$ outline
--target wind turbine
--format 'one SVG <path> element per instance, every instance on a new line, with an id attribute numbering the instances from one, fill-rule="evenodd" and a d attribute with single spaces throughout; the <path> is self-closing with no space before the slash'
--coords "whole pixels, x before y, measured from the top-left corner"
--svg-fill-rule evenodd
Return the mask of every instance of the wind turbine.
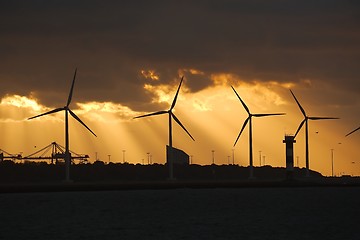
<path id="1" fill-rule="evenodd" d="M 239 138 L 247 124 L 249 121 L 249 162 L 250 164 L 249 169 L 250 173 L 249 174 L 249 178 L 252 179 L 253 177 L 253 158 L 252 139 L 252 117 L 261 117 L 270 116 L 285 115 L 285 113 L 280 113 L 260 114 L 252 114 L 249 109 L 244 102 L 240 97 L 234 88 L 234 87 L 231 86 L 231 87 L 241 102 L 243 106 L 248 114 L 248 118 L 245 120 L 240 132 L 237 137 L 236 142 L 235 140 L 234 146 L 234 148 Z"/>
<path id="2" fill-rule="evenodd" d="M 28 118 L 28 121 L 29 120 L 42 116 L 62 111 L 65 111 L 65 157 L 64 155 L 65 163 L 65 181 L 70 182 L 70 171 L 71 157 L 69 149 L 69 138 L 68 117 L 68 113 L 79 122 L 86 128 L 95 136 L 97 135 L 73 112 L 71 110 L 69 107 L 70 103 L 71 103 L 74 85 L 77 71 L 77 69 L 75 69 L 75 71 L 70 91 L 67 102 L 65 106 L 61 108 L 57 108 L 53 110 L 47 112 L 33 117 Z"/>
<path id="3" fill-rule="evenodd" d="M 345 137 L 346 137 L 359 130 L 360 128 L 359 126 L 358 128 L 345 135 Z"/>
<path id="4" fill-rule="evenodd" d="M 301 129 L 305 122 L 305 142 L 306 146 L 305 150 L 306 158 L 306 176 L 308 177 L 310 176 L 309 167 L 309 143 L 308 124 L 308 120 L 323 120 L 334 119 L 338 119 L 340 118 L 328 117 L 313 117 L 307 116 L 305 111 L 297 99 L 292 91 L 290 89 L 290 91 L 301 111 L 304 117 L 303 121 L 300 124 L 294 136 L 294 140 L 298 133 Z"/>
<path id="5" fill-rule="evenodd" d="M 174 179 L 173 174 L 173 159 L 172 140 L 172 119 L 174 119 L 176 123 L 178 123 L 181 127 L 190 137 L 193 141 L 195 141 L 194 139 L 188 131 L 172 111 L 175 106 L 179 92 L 181 85 L 183 81 L 183 77 L 182 77 L 178 88 L 175 96 L 171 105 L 170 109 L 165 111 L 160 111 L 135 117 L 134 118 L 134 119 L 157 115 L 166 114 L 168 114 L 169 120 L 169 141 L 170 153 L 170 157 L 167 162 L 169 166 L 169 179 L 172 180 Z"/>

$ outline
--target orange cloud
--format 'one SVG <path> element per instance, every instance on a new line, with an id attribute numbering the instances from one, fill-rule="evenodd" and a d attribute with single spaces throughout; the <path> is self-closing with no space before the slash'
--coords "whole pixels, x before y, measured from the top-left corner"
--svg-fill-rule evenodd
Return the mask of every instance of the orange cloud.
<path id="1" fill-rule="evenodd" d="M 92 121 L 107 122 L 112 121 L 110 122 L 123 121 L 128 121 L 132 119 L 137 113 L 137 112 L 132 111 L 129 107 L 114 103 L 110 102 L 98 102 L 92 101 L 94 102 L 80 103 L 76 103 L 79 109 L 74 111 L 78 113 L 78 114 L 83 115 Z"/>
<path id="2" fill-rule="evenodd" d="M 2 98 L 0 103 L 1 121 L 5 122 L 20 121 L 26 120 L 29 117 L 37 113 L 43 112 L 49 110 L 48 108 L 38 103 L 37 100 L 31 97 L 16 95 L 7 95 L 3 98 Z"/>
<path id="3" fill-rule="evenodd" d="M 155 70 L 141 70 L 141 74 L 147 79 L 155 80 L 156 81 L 160 79 L 159 75 L 157 74 Z"/>
<path id="4" fill-rule="evenodd" d="M 178 72 L 179 76 L 183 76 L 187 73 L 189 73 L 193 75 L 204 75 L 206 74 L 202 71 L 197 69 L 191 68 L 189 69 L 179 69 Z"/>

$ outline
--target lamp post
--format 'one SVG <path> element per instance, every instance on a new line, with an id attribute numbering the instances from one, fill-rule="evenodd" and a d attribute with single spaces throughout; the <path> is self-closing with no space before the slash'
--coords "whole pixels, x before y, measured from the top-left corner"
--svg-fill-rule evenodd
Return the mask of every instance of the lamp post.
<path id="1" fill-rule="evenodd" d="M 234 165 L 235 160 L 234 159 L 234 153 L 235 149 L 232 149 L 232 164 Z"/>
<path id="2" fill-rule="evenodd" d="M 265 156 L 263 156 L 263 165 L 265 165 Z"/>
<path id="3" fill-rule="evenodd" d="M 122 150 L 123 154 L 123 163 L 125 163 L 125 154 L 126 150 Z"/>
<path id="4" fill-rule="evenodd" d="M 215 150 L 212 150 L 212 164 L 215 164 L 215 159 L 214 154 Z"/>
<path id="5" fill-rule="evenodd" d="M 332 177 L 334 177 L 334 149 L 331 149 L 331 159 L 332 173 Z"/>
<path id="6" fill-rule="evenodd" d="M 261 153 L 262 151 L 260 149 L 259 154 L 259 163 L 261 167 L 261 159 L 262 161 L 261 157 Z"/>

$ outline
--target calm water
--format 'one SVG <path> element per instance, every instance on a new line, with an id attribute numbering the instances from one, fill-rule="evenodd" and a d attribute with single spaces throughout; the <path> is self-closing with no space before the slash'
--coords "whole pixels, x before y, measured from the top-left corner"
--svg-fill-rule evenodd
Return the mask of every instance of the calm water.
<path id="1" fill-rule="evenodd" d="M 190 189 L 93 192 L 28 193 L 10 194 L 0 194 L 0 239 L 160 239 L 307 239 L 360 239 L 359 221 L 360 217 L 360 188 L 349 188 L 254 188 L 232 189 Z"/>

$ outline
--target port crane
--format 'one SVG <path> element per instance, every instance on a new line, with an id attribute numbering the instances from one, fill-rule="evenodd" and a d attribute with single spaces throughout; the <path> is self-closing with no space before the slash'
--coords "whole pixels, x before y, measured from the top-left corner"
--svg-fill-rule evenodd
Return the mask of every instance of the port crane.
<path id="1" fill-rule="evenodd" d="M 6 151 L 2 149 L 0 149 L 0 162 L 4 161 L 5 160 L 18 160 L 22 158 L 21 154 L 11 154 Z"/>
<path id="2" fill-rule="evenodd" d="M 64 147 L 59 144 L 55 142 L 52 142 L 52 143 L 37 151 L 29 155 L 22 157 L 21 160 L 28 161 L 37 161 L 50 160 L 51 164 L 54 164 L 63 163 L 65 158 L 65 147 Z M 72 151 L 69 151 L 71 156 L 71 162 L 74 162 L 74 160 L 79 160 L 81 164 L 82 163 L 86 163 L 88 161 L 89 155 L 83 154 L 78 154 Z"/>

